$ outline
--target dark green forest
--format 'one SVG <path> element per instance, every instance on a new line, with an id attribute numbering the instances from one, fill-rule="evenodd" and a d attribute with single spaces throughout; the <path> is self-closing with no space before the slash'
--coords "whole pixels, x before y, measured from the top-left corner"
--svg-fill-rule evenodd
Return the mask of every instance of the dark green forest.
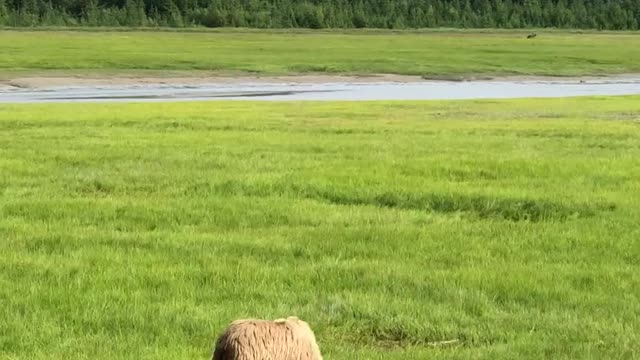
<path id="1" fill-rule="evenodd" d="M 640 0 L 0 0 L 0 25 L 25 27 L 34 26 L 116 26 L 221 27 L 283 28 L 384 28 L 395 29 L 445 27 L 468 28 L 539 28 L 543 27 L 618 30 L 636 30 L 640 25 Z"/>

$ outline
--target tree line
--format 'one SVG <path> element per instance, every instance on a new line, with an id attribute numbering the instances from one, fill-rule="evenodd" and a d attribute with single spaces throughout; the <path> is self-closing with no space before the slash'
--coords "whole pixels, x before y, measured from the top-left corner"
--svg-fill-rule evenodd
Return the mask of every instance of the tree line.
<path id="1" fill-rule="evenodd" d="M 467 28 L 517 28 L 546 27 L 615 30 L 637 30 L 640 25 L 640 0 L 0 0 L 0 25 L 21 27 L 38 26 L 116 26 L 221 27 L 281 28 L 379 28 L 398 29 L 444 27 Z"/>

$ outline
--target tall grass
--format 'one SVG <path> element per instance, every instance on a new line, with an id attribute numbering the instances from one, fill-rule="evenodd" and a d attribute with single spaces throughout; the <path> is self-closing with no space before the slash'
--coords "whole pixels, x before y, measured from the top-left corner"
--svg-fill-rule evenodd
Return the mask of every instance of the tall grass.
<path id="1" fill-rule="evenodd" d="M 593 75 L 632 72 L 640 72 L 640 37 L 630 33 L 588 33 L 542 32 L 535 40 L 526 40 L 526 33 L 501 31 L 492 32 L 448 31 L 401 33 L 378 31 L 354 32 L 248 32 L 230 31 L 208 32 L 95 32 L 42 31 L 26 32 L 2 31 L 0 38 L 0 74 L 23 72 L 69 71 L 74 77 L 81 69 L 85 72 L 196 70 L 221 73 L 230 72 L 244 72 L 268 74 L 309 73 L 345 73 L 358 74 L 387 73 L 421 75 L 428 77 L 478 75 Z"/>
<path id="2" fill-rule="evenodd" d="M 637 358 L 640 351 L 640 268 L 640 210 L 640 98 L 636 97 L 539 100 L 357 103 L 281 103 L 215 102 L 155 104 L 0 105 L 0 359 L 206 359 L 216 336 L 231 319 L 253 316 L 271 318 L 295 314 L 311 322 L 327 359 L 449 359 L 460 358 L 525 359 Z M 458 339 L 453 346 L 433 346 L 437 342 Z"/>

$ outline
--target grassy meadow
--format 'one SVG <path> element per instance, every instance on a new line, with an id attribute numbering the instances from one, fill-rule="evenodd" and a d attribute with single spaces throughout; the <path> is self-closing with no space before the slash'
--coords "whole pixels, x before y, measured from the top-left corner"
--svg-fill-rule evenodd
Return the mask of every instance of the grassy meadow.
<path id="1" fill-rule="evenodd" d="M 215 337 L 231 319 L 247 317 L 273 318 L 295 314 L 307 320 L 315 330 L 326 359 L 635 359 L 640 351 L 640 97 L 601 97 L 545 100 L 342 103 L 294 103 L 214 102 L 143 104 L 76 104 L 0 105 L 0 359 L 207 359 Z M 113 34 L 101 39 L 125 45 L 121 37 L 161 39 L 163 34 Z M 91 34 L 55 34 L 59 42 L 69 37 L 99 48 Z M 141 59 L 116 50 L 110 54 L 111 64 Z M 26 32 L 0 36 L 25 38 L 32 42 L 46 41 Z M 431 343 L 456 339 L 458 344 L 436 347 Z M 552 46 L 554 39 L 520 46 Z M 205 34 L 188 40 L 208 44 Z M 518 40 L 497 38 L 491 41 L 513 44 Z M 70 61 L 86 62 L 82 54 Z M 408 45 L 410 37 L 397 40 Z"/>
<path id="2" fill-rule="evenodd" d="M 452 31 L 406 32 L 368 31 L 333 32 L 231 31 L 211 32 L 150 32 L 138 31 L 122 32 L 70 31 L 0 31 L 0 78 L 17 74 L 75 71 L 71 75 L 77 75 L 79 70 L 95 73 L 134 71 L 198 70 L 219 73 L 233 73 L 242 72 L 268 74 L 325 73 L 365 74 L 380 73 L 418 75 L 430 77 L 457 77 L 485 75 L 548 75 L 569 76 L 640 72 L 640 36 L 636 33 L 574 33 L 555 31 L 542 31 L 536 39 L 528 40 L 524 31 Z"/>

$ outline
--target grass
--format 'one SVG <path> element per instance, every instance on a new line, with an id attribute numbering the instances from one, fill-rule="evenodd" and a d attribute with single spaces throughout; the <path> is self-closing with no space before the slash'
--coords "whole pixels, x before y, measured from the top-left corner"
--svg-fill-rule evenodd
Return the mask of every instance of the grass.
<path id="1" fill-rule="evenodd" d="M 430 77 L 484 75 L 546 75 L 569 76 L 640 72 L 640 36 L 636 33 L 584 33 L 553 31 L 543 31 L 536 39 L 527 40 L 523 31 L 440 31 L 418 32 L 362 31 L 333 32 L 329 31 L 223 31 L 202 32 L 138 31 L 123 32 L 105 31 L 0 31 L 0 74 L 6 77 L 16 73 L 51 71 L 70 71 L 75 74 L 79 70 L 94 72 L 171 70 L 175 71 L 244 72 L 268 74 L 315 73 L 335 73 L 362 74 L 381 73 L 419 75 Z"/>
<path id="2" fill-rule="evenodd" d="M 206 359 L 217 335 L 231 319 L 247 317 L 275 318 L 295 314 L 311 322 L 327 359 L 631 359 L 640 357 L 640 207 L 640 97 L 595 98 L 541 100 L 349 103 L 281 103 L 213 102 L 150 104 L 84 104 L 0 105 L 0 359 Z M 458 344 L 433 348 L 428 343 L 458 339 Z"/>

